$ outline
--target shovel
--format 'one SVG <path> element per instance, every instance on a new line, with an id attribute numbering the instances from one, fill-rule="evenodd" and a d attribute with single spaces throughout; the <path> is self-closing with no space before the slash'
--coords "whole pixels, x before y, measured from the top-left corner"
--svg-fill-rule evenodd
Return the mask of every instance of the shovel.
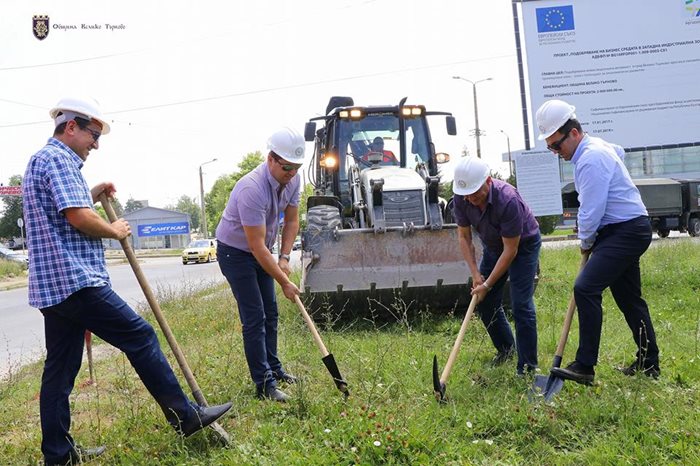
<path id="1" fill-rule="evenodd" d="M 347 382 L 343 379 L 341 375 L 333 354 L 329 353 L 324 344 L 311 318 L 305 308 L 298 295 L 295 297 L 295 301 L 301 313 L 304 320 L 312 335 L 314 340 L 322 355 L 322 360 L 333 379 L 338 390 L 341 391 L 346 399 L 350 394 L 348 388 Z"/>
<path id="2" fill-rule="evenodd" d="M 545 402 L 549 402 L 562 388 L 564 383 L 564 379 L 550 372 L 549 376 L 543 375 L 536 375 L 529 397 L 531 401 L 541 396 Z M 576 309 L 576 303 L 573 294 L 570 299 L 562 330 L 553 361 L 552 368 L 557 368 L 561 366 L 564 349 L 566 345 L 574 313 Z M 579 273 L 582 271 L 588 259 L 589 253 L 582 255 L 581 261 L 579 269 Z"/>
<path id="3" fill-rule="evenodd" d="M 445 403 L 446 399 L 445 395 L 446 389 L 446 383 L 458 354 L 470 320 L 475 310 L 478 299 L 478 295 L 473 295 L 470 302 L 468 309 L 461 326 L 458 335 L 441 376 L 438 376 L 438 363 L 436 354 L 434 357 L 433 364 L 433 386 L 436 400 L 441 403 Z"/>
<path id="4" fill-rule="evenodd" d="M 86 347 L 88 363 L 89 373 L 89 380 L 87 384 L 91 385 L 95 383 L 94 372 L 93 358 L 92 345 L 92 333 L 88 330 L 86 330 L 84 336 Z"/>
<path id="5" fill-rule="evenodd" d="M 119 240 L 122 247 L 135 275 L 140 286 L 154 314 L 158 323 L 166 338 L 173 352 L 197 403 L 202 406 L 208 406 L 203 394 L 167 322 L 145 276 L 131 247 L 127 238 Z M 105 194 L 100 194 L 99 199 L 108 217 L 111 222 L 117 221 L 117 216 Z M 226 444 L 231 444 L 231 440 L 229 435 L 216 421 L 210 425 L 219 435 Z"/>

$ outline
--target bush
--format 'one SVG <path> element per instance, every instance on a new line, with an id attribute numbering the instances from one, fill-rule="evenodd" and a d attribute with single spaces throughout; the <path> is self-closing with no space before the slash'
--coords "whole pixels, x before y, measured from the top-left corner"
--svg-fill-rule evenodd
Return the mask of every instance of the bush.
<path id="1" fill-rule="evenodd" d="M 544 216 L 536 217 L 540 227 L 540 231 L 542 235 L 547 235 L 553 232 L 556 226 L 559 221 L 560 215 L 550 215 L 548 216 Z"/>

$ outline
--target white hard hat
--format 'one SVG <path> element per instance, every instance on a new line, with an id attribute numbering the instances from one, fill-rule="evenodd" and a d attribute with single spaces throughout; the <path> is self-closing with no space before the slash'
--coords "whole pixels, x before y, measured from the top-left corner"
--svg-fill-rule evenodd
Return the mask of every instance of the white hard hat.
<path id="1" fill-rule="evenodd" d="M 95 99 L 89 98 L 66 97 L 60 100 L 53 109 L 50 110 L 49 114 L 54 121 L 56 126 L 73 119 L 77 116 L 87 120 L 93 119 L 98 121 L 102 126 L 101 134 L 104 135 L 110 132 L 110 126 L 103 116 L 98 103 Z"/>
<path id="2" fill-rule="evenodd" d="M 480 189 L 490 174 L 490 168 L 482 159 L 473 157 L 464 157 L 459 160 L 454 170 L 453 192 L 458 195 L 470 195 Z"/>
<path id="3" fill-rule="evenodd" d="M 305 148 L 305 141 L 302 135 L 293 128 L 285 127 L 272 134 L 268 140 L 268 149 L 287 161 L 300 164 L 304 162 Z"/>
<path id="4" fill-rule="evenodd" d="M 576 118 L 575 111 L 575 107 L 561 100 L 549 100 L 541 105 L 536 114 L 536 121 L 540 134 L 537 140 L 544 140 L 556 132 L 560 128 L 570 119 Z"/>

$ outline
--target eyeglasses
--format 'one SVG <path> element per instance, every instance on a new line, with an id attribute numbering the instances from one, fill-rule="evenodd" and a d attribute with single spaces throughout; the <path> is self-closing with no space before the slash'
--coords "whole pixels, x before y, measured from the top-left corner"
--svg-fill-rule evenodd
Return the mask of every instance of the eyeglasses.
<path id="1" fill-rule="evenodd" d="M 301 164 L 282 163 L 280 158 L 274 154 L 273 155 L 273 159 L 281 166 L 282 170 L 286 172 L 290 172 L 296 170 L 298 170 L 301 166 Z"/>
<path id="2" fill-rule="evenodd" d="M 98 142 L 99 137 L 100 139 L 101 134 L 100 132 L 93 130 L 87 127 L 83 127 L 85 128 L 81 128 L 81 129 L 90 133 L 95 143 Z"/>
<path id="3" fill-rule="evenodd" d="M 547 145 L 547 149 L 554 152 L 558 152 L 561 148 L 561 144 L 567 139 L 571 131 L 572 130 L 570 130 L 565 133 L 563 137 L 557 141 L 556 141 L 549 145 Z"/>

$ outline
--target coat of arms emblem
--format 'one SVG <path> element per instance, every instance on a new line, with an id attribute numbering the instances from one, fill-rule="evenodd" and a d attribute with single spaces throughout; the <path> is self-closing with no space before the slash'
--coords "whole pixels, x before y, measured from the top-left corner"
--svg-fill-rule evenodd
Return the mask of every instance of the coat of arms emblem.
<path id="1" fill-rule="evenodd" d="M 32 22 L 33 35 L 39 40 L 44 40 L 48 36 L 49 32 L 49 19 L 48 15 L 34 15 Z"/>

